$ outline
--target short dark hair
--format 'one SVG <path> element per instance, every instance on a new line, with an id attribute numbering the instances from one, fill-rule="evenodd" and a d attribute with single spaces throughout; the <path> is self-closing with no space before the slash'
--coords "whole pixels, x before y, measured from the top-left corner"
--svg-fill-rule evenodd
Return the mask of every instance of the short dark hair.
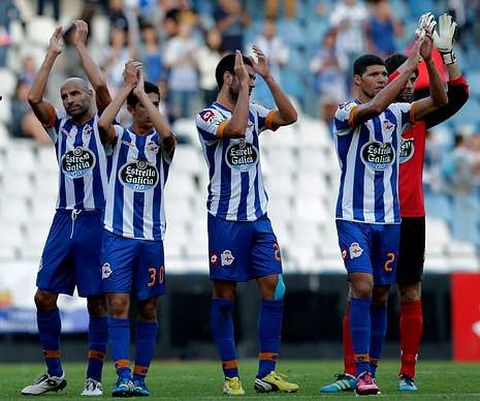
<path id="1" fill-rule="evenodd" d="M 223 76 L 225 72 L 229 72 L 234 76 L 235 56 L 234 52 L 226 55 L 221 59 L 217 65 L 215 73 L 216 80 L 219 90 L 223 85 L 224 81 Z M 242 56 L 244 64 L 254 67 L 252 62 L 247 56 Z"/>
<path id="2" fill-rule="evenodd" d="M 363 75 L 369 66 L 376 65 L 380 65 L 385 66 L 385 61 L 384 63 L 383 59 L 376 55 L 372 54 L 365 54 L 361 56 L 360 56 L 354 61 L 353 72 L 354 75 Z"/>
<path id="3" fill-rule="evenodd" d="M 404 64 L 408 57 L 404 55 L 399 53 L 395 53 L 385 59 L 385 63 L 387 70 L 388 75 L 390 75 L 396 71 L 402 64 Z M 415 72 L 418 77 L 419 72 L 416 68 Z"/>
<path id="4" fill-rule="evenodd" d="M 144 87 L 145 93 L 156 93 L 160 98 L 160 91 L 157 85 L 154 84 L 148 81 L 144 81 Z M 130 106 L 135 107 L 136 105 L 139 101 L 137 97 L 133 92 L 133 90 L 132 90 L 127 97 L 127 106 Z"/>

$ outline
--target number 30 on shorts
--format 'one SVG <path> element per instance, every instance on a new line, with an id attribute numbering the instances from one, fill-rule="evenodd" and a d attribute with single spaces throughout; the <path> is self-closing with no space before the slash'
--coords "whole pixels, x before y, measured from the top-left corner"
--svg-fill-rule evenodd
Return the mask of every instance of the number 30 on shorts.
<path id="1" fill-rule="evenodd" d="M 150 280 L 147 285 L 147 286 L 151 288 L 152 287 L 156 284 L 157 280 L 159 284 L 163 284 L 165 279 L 165 269 L 163 265 L 157 270 L 156 268 L 149 268 L 148 270 L 150 274 Z"/>
<path id="2" fill-rule="evenodd" d="M 385 262 L 384 266 L 384 270 L 388 272 L 390 272 L 394 269 L 391 266 L 395 259 L 395 253 L 391 252 L 387 253 L 387 259 Z"/>

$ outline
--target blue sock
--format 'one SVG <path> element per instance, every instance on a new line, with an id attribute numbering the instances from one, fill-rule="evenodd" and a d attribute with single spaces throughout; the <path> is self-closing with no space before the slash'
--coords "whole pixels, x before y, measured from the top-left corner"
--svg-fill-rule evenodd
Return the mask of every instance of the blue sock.
<path id="1" fill-rule="evenodd" d="M 275 370 L 277 360 L 280 347 L 283 310 L 283 300 L 270 300 L 262 299 L 260 309 L 258 320 L 259 357 L 259 362 L 257 378 L 262 378 L 269 374 L 270 372 Z"/>
<path id="2" fill-rule="evenodd" d="M 369 299 L 351 298 L 350 319 L 350 326 L 355 364 L 356 376 L 366 371 L 369 372 L 369 354 L 371 330 L 371 323 L 370 310 L 371 300 Z"/>
<path id="3" fill-rule="evenodd" d="M 369 354 L 370 364 L 370 369 L 373 376 L 375 377 L 376 371 L 378 364 L 378 360 L 380 359 L 387 328 L 387 309 L 386 305 L 372 305 L 370 309 L 371 317 L 371 331 L 370 350 Z"/>
<path id="4" fill-rule="evenodd" d="M 112 357 L 117 374 L 119 377 L 130 378 L 131 374 L 129 357 L 130 337 L 129 319 L 124 319 L 111 318 L 108 320 L 109 336 L 111 347 Z"/>
<path id="5" fill-rule="evenodd" d="M 225 377 L 234 377 L 239 376 L 238 369 L 238 364 L 235 350 L 234 335 L 234 330 L 232 313 L 234 304 L 232 301 L 221 299 L 212 299 L 211 308 L 211 320 L 210 324 L 213 337 L 219 352 L 222 363 L 222 367 Z"/>
<path id="6" fill-rule="evenodd" d="M 60 343 L 61 321 L 58 307 L 50 311 L 37 310 L 37 325 L 44 354 L 48 374 L 52 376 L 62 377 L 63 373 L 60 358 Z"/>
<path id="7" fill-rule="evenodd" d="M 106 349 L 106 344 L 108 340 L 108 320 L 107 316 L 95 317 L 90 316 L 88 337 L 89 335 L 88 355 L 87 378 L 91 378 L 100 382 L 102 379 L 102 372 Z"/>
<path id="8" fill-rule="evenodd" d="M 138 381 L 144 381 L 148 371 L 151 362 L 153 358 L 154 350 L 158 329 L 158 322 L 146 322 L 138 320 L 136 328 L 135 350 L 136 354 L 133 378 Z"/>

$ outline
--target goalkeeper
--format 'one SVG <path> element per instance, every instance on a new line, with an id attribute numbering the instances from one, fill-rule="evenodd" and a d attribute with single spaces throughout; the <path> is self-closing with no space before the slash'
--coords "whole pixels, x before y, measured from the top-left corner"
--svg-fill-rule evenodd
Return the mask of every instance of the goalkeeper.
<path id="1" fill-rule="evenodd" d="M 402 222 L 401 226 L 399 258 L 397 268 L 397 281 L 399 289 L 401 306 L 400 311 L 400 329 L 401 363 L 398 386 L 399 391 L 417 391 L 415 380 L 415 371 L 423 326 L 421 299 L 421 287 L 425 250 L 425 218 L 424 197 L 422 183 L 422 173 L 425 154 L 425 136 L 428 129 L 446 120 L 460 110 L 468 99 L 468 84 L 457 66 L 453 46 L 457 24 L 453 20 L 451 16 L 444 14 L 439 18 L 438 33 L 435 29 L 434 15 L 430 13 L 422 16 L 424 29 L 432 34 L 435 46 L 441 54 L 449 76 L 448 87 L 448 104 L 427 115 L 413 126 L 402 133 L 402 143 L 399 157 L 400 165 L 399 193 Z M 344 372 L 338 375 L 334 382 L 321 388 L 320 392 L 332 392 L 353 391 L 355 387 L 355 370 L 350 333 L 348 309 L 343 319 Z M 385 60 L 390 82 L 399 75 L 398 69 L 408 57 L 396 53 Z M 408 85 L 396 100 L 410 103 L 414 100 L 413 85 Z M 415 99 L 428 96 L 428 93 L 415 93 Z"/>

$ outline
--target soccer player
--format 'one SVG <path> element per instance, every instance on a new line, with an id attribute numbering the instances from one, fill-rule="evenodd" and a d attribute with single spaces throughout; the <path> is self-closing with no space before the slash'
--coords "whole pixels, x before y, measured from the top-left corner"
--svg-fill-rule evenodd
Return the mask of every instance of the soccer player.
<path id="1" fill-rule="evenodd" d="M 356 100 L 342 104 L 336 111 L 334 126 L 336 146 L 341 168 L 341 180 L 336 212 L 336 222 L 341 252 L 348 274 L 350 285 L 348 316 L 355 370 L 355 390 L 358 395 L 379 394 L 379 387 L 374 379 L 386 332 L 386 305 L 390 286 L 394 284 L 398 254 L 400 230 L 400 212 L 397 186 L 401 140 L 401 134 L 407 125 L 421 119 L 428 113 L 445 104 L 448 100 L 431 58 L 432 40 L 428 33 L 424 39 L 422 34 L 417 40 L 411 54 L 399 70 L 399 76 L 387 86 L 387 73 L 384 61 L 377 56 L 364 54 L 354 62 L 354 82 L 360 94 Z M 419 53 L 426 62 L 431 82 L 432 96 L 412 103 L 393 103 L 405 85 L 412 85 Z"/>
<path id="2" fill-rule="evenodd" d="M 434 43 L 441 52 L 449 75 L 448 90 L 448 104 L 416 121 L 414 125 L 402 133 L 402 141 L 399 155 L 400 167 L 399 188 L 401 218 L 400 247 L 397 269 L 397 283 L 399 288 L 401 304 L 400 330 L 402 363 L 399 374 L 399 391 L 416 391 L 417 387 L 414 381 L 415 369 L 423 325 L 421 303 L 421 280 L 423 273 L 425 246 L 425 213 L 423 195 L 422 178 L 426 130 L 444 121 L 454 114 L 464 105 L 468 98 L 468 86 L 457 65 L 453 51 L 453 46 L 456 24 L 449 15 L 444 14 L 440 17 L 438 31 L 433 32 Z M 354 387 L 353 376 L 355 372 L 347 309 L 343 326 L 344 356 L 344 373 L 338 376 L 334 383 L 323 387 L 322 391 L 329 392 L 352 391 Z M 390 82 L 398 76 L 398 69 L 408 57 L 397 54 L 385 59 Z M 418 74 L 416 72 L 396 100 L 411 103 L 413 99 L 414 84 Z"/>
<path id="3" fill-rule="evenodd" d="M 66 113 L 56 112 L 53 105 L 43 98 L 45 90 L 54 62 L 62 51 L 63 27 L 57 27 L 51 38 L 46 55 L 29 93 L 29 102 L 36 116 L 45 127 L 54 144 L 59 166 L 59 191 L 55 216 L 42 255 L 36 283 L 38 288 L 34 298 L 37 309 L 37 324 L 44 353 L 47 372 L 39 377 L 35 382 L 22 390 L 23 395 L 36 395 L 65 388 L 67 383 L 60 359 L 60 341 L 61 323 L 57 301 L 60 293 L 72 295 L 75 287 L 81 297 L 87 297 L 88 312 L 90 316 L 87 379 L 83 395 L 102 395 L 101 375 L 108 336 L 107 320 L 101 286 L 100 263 L 100 247 L 102 235 L 102 213 L 104 208 L 107 179 L 106 157 L 97 128 L 98 115 L 112 100 L 100 71 L 86 50 L 87 24 L 79 20 L 73 22 L 75 29 L 73 41 L 85 71 L 94 91 L 90 89 L 86 81 L 80 78 L 68 78 L 61 87 L 60 94 Z"/>
<path id="4" fill-rule="evenodd" d="M 403 133 L 400 154 L 400 176 L 399 185 L 401 218 L 400 251 L 397 269 L 397 281 L 400 297 L 400 329 L 401 363 L 399 374 L 399 391 L 416 391 L 415 372 L 423 325 L 421 298 L 421 288 L 425 251 L 425 212 L 422 179 L 426 131 L 432 127 L 446 120 L 457 112 L 468 100 L 468 85 L 456 63 L 453 47 L 456 25 L 451 16 L 444 14 L 439 19 L 438 30 L 433 33 L 434 44 L 441 53 L 449 75 L 448 88 L 448 104 L 425 117 Z M 398 54 L 385 59 L 390 81 L 396 78 L 396 71 L 407 57 Z M 409 86 L 399 96 L 399 101 L 413 102 L 413 88 Z"/>
<path id="5" fill-rule="evenodd" d="M 106 294 L 110 318 L 108 322 L 113 361 L 118 377 L 111 396 L 149 396 L 149 391 L 145 380 L 153 355 L 158 330 L 157 313 L 157 298 L 165 292 L 165 277 L 163 240 L 166 224 L 164 212 L 164 189 L 176 143 L 168 124 L 159 112 L 160 93 L 157 86 L 144 80 L 141 62 L 131 61 L 126 64 L 124 75 L 124 86 L 119 90 L 110 106 L 105 110 L 98 122 L 101 137 L 112 146 L 112 170 L 108 187 L 104 220 L 101 273 L 103 281 L 103 290 Z M 136 326 L 136 357 L 132 378 L 129 359 L 130 333 L 128 317 L 131 291 L 137 302 L 139 317 Z M 112 124 L 125 101 L 132 118 L 132 126 L 127 128 Z"/>
<path id="6" fill-rule="evenodd" d="M 297 111 L 270 74 L 267 57 L 254 45 L 253 51 L 258 61 L 254 61 L 242 55 L 240 51 L 224 56 L 216 66 L 216 77 L 219 93 L 215 102 L 196 115 L 196 124 L 209 172 L 210 181 L 207 198 L 210 277 L 213 283 L 213 297 L 211 305 L 211 330 L 220 355 L 225 380 L 223 390 L 226 395 L 243 395 L 244 391 L 241 385 L 234 340 L 234 331 L 232 315 L 237 283 L 256 279 L 262 299 L 258 321 L 259 363 L 254 386 L 258 392 L 296 392 L 300 386 L 286 381 L 284 376 L 275 372 L 280 343 L 285 287 L 282 276 L 282 264 L 279 246 L 266 211 L 268 197 L 264 188 L 259 157 L 259 135 L 266 129 L 275 130 L 280 127 L 294 123 L 297 119 Z M 250 101 L 250 95 L 255 85 L 256 72 L 264 79 L 274 98 L 278 110 L 269 110 Z"/>

